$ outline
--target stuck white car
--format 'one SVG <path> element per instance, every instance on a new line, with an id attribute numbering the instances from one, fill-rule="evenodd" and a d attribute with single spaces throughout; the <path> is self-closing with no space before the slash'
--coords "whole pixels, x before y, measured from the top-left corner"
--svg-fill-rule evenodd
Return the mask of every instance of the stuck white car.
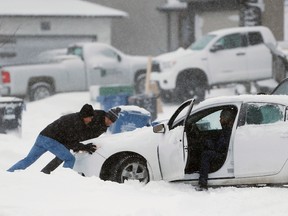
<path id="1" fill-rule="evenodd" d="M 75 170 L 82 173 L 86 176 L 97 176 L 104 180 L 109 180 L 122 183 L 126 180 L 134 179 L 146 183 L 151 180 L 184 181 L 197 185 L 199 176 L 200 156 L 203 150 L 203 143 L 208 139 L 217 139 L 222 129 L 219 120 L 220 113 L 224 108 L 231 107 L 237 109 L 237 115 L 235 119 L 225 160 L 218 164 L 213 165 L 209 174 L 208 185 L 238 185 L 243 184 L 247 185 L 268 184 L 288 184 L 288 124 L 287 119 L 288 97 L 283 95 L 241 95 L 237 96 L 226 96 L 208 99 L 193 107 L 193 100 L 188 100 L 181 105 L 167 122 L 151 127 L 146 127 L 127 132 L 97 138 L 92 140 L 98 148 L 94 154 L 78 153 L 76 159 Z"/>

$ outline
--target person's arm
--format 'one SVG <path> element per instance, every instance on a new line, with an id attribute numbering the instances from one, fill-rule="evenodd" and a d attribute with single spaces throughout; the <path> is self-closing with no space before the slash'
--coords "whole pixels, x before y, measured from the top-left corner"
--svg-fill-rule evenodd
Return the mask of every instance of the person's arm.
<path id="1" fill-rule="evenodd" d="M 97 148 L 96 145 L 95 145 L 91 143 L 85 144 L 79 143 L 73 147 L 73 151 L 76 152 L 81 151 L 85 151 L 90 154 L 94 153 L 95 152 Z"/>

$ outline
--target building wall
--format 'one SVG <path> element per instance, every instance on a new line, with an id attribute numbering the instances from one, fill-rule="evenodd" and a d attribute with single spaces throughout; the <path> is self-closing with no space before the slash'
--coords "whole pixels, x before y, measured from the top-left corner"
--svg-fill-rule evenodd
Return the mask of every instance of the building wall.
<path id="1" fill-rule="evenodd" d="M 111 42 L 111 19 L 105 18 L 100 18 L 96 19 L 90 18 L 70 18 L 66 17 L 62 18 L 57 17 L 53 18 L 43 17 L 25 17 L 27 18 L 19 17 L 0 17 L 1 26 L 0 31 L 0 35 L 9 35 L 13 34 L 20 35 L 66 35 L 90 35 L 97 36 L 98 39 L 104 42 L 109 43 Z M 44 22 L 50 22 L 50 30 L 42 30 L 40 24 Z"/>
<path id="2" fill-rule="evenodd" d="M 106 6 L 124 11 L 128 13 L 130 17 L 119 20 L 113 20 L 112 27 L 112 37 L 111 44 L 126 53 L 136 55 L 157 55 L 163 53 L 167 51 L 167 19 L 166 14 L 158 11 L 157 8 L 158 7 L 166 2 L 166 0 L 147 0 L 143 1 L 135 0 L 89 0 L 90 2 L 94 2 Z"/>
<path id="3" fill-rule="evenodd" d="M 0 65 L 12 64 L 25 62 L 33 60 L 40 52 L 50 49 L 66 48 L 69 44 L 77 42 L 94 41 L 98 41 L 110 44 L 111 42 L 111 18 L 93 18 L 53 17 L 0 17 L 1 28 L 0 29 Z M 41 23 L 50 23 L 50 30 L 45 30 L 41 29 Z"/>
<path id="4" fill-rule="evenodd" d="M 212 28 L 217 29 L 225 27 L 232 27 L 234 21 L 227 23 L 225 20 L 230 12 L 237 14 L 240 21 L 240 14 L 241 6 L 237 0 L 229 1 L 230 5 L 227 9 L 223 7 L 228 5 L 226 4 L 227 0 L 211 0 L 205 2 L 201 0 L 186 0 L 189 10 L 194 13 L 192 16 L 195 17 L 195 23 L 199 25 L 199 20 L 205 22 L 202 25 L 203 33 L 208 31 Z M 271 29 L 277 40 L 283 40 L 284 36 L 284 0 L 258 0 L 258 6 L 264 4 L 263 10 L 261 14 L 261 25 L 266 26 Z M 195 38 L 199 35 L 196 31 L 200 32 L 196 24 L 194 27 L 196 33 Z M 238 27 L 240 23 L 236 24 Z M 250 3 L 253 5 L 254 3 Z"/>
<path id="5" fill-rule="evenodd" d="M 264 0 L 265 6 L 265 10 L 262 15 L 262 17 L 263 25 L 269 27 L 273 33 L 276 39 L 276 40 L 281 41 L 284 39 L 284 0 Z"/>
<path id="6" fill-rule="evenodd" d="M 195 22 L 195 37 L 196 39 L 209 32 L 212 31 L 223 28 L 237 27 L 239 23 L 239 11 L 237 10 L 228 10 L 224 11 L 211 11 L 207 12 L 203 11 L 198 13 L 196 13 Z"/>

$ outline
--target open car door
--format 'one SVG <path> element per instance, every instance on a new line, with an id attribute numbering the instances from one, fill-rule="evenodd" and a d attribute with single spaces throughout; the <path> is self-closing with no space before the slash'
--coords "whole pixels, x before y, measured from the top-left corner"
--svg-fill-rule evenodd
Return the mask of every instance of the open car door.
<path id="1" fill-rule="evenodd" d="M 271 94 L 274 95 L 288 95 L 288 78 L 287 78 L 283 80 L 282 80 L 277 87 L 273 90 Z"/>
<path id="2" fill-rule="evenodd" d="M 162 124 L 157 126 L 162 130 L 153 132 L 161 132 L 163 133 L 159 140 L 158 151 L 159 163 L 163 179 L 169 181 L 177 180 L 184 178 L 185 169 L 187 158 L 187 141 L 186 134 L 184 129 L 185 121 L 187 117 L 190 113 L 192 109 L 194 100 L 188 100 L 181 105 L 172 116 L 169 121 L 167 125 Z"/>

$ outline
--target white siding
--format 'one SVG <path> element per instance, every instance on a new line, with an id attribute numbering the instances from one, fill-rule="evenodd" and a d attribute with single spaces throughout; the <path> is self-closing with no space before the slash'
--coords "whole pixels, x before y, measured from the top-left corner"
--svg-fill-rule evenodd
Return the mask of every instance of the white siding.
<path id="1" fill-rule="evenodd" d="M 111 44 L 111 18 L 95 18 L 55 17 L 0 17 L 0 21 L 1 25 L 0 30 L 0 65 L 19 63 L 29 61 L 35 57 L 36 55 L 45 50 L 63 48 L 67 47 L 69 44 L 82 41 L 97 41 L 109 44 Z M 41 29 L 41 22 L 46 22 L 50 23 L 50 30 L 45 30 Z M 13 43 L 6 42 L 6 38 L 13 38 Z"/>

